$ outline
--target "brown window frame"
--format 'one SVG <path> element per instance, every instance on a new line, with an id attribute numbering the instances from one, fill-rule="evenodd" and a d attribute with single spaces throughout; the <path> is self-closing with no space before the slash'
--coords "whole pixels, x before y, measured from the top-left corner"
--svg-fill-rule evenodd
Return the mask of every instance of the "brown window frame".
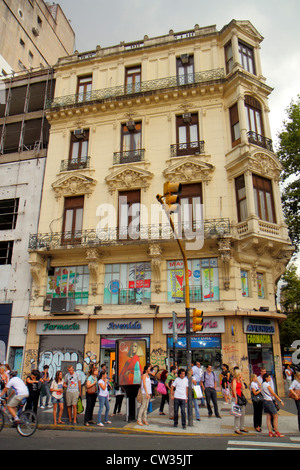
<path id="1" fill-rule="evenodd" d="M 255 75 L 256 75 L 256 70 L 254 54 L 254 48 L 248 44 L 240 40 L 239 39 L 238 44 L 240 62 L 242 66 L 246 71 Z"/>
<path id="2" fill-rule="evenodd" d="M 139 221 L 136 232 L 132 233 L 129 233 L 128 229 L 133 219 L 132 215 L 130 213 L 130 208 L 135 204 L 140 204 L 141 198 L 141 192 L 140 189 L 125 191 L 119 191 L 118 196 L 118 239 L 140 239 L 140 213 L 139 216 Z M 121 219 L 124 215 L 122 213 L 122 206 L 126 204 L 121 204 L 120 197 L 127 197 L 126 203 L 127 207 L 127 217 L 125 225 L 121 225 Z"/>
<path id="3" fill-rule="evenodd" d="M 232 71 L 234 63 L 233 60 L 233 53 L 232 42 L 230 41 L 225 45 L 224 50 L 225 56 L 225 60 L 226 74 L 228 74 Z"/>
<path id="4" fill-rule="evenodd" d="M 133 93 L 139 93 L 141 90 L 141 73 L 142 75 L 141 65 L 135 65 L 137 66 L 133 66 L 127 67 L 125 69 L 125 89 L 126 93 L 132 94 Z M 130 79 L 132 79 L 132 83 L 128 83 Z"/>
<path id="5" fill-rule="evenodd" d="M 190 226 L 190 221 L 192 221 L 192 227 L 188 227 L 194 230 L 196 222 L 200 223 L 203 219 L 197 220 L 197 214 L 194 213 L 194 203 L 193 199 L 200 198 L 200 203 L 201 205 L 203 200 L 202 189 L 202 184 L 200 181 L 199 183 L 183 184 L 178 199 L 179 203 L 181 206 L 181 211 L 179 217 L 179 221 L 185 225 L 186 225 L 186 221 L 184 220 L 183 213 L 183 208 L 182 203 L 183 199 L 187 199 L 189 206 L 189 214 L 188 221 Z"/>
<path id="6" fill-rule="evenodd" d="M 252 176 L 253 180 L 253 186 L 255 205 L 256 214 L 260 219 L 271 223 L 276 224 L 276 216 L 272 185 L 272 181 L 257 175 L 253 174 Z M 261 206 L 263 202 L 263 207 Z"/>
<path id="7" fill-rule="evenodd" d="M 248 131 L 256 133 L 258 135 L 264 136 L 264 126 L 261 105 L 259 101 L 250 95 L 245 95 L 245 104 L 246 112 L 248 127 Z"/>
<path id="8" fill-rule="evenodd" d="M 176 71 L 177 81 L 178 85 L 184 85 L 192 83 L 194 83 L 194 76 L 195 72 L 194 67 L 194 55 L 192 54 L 184 54 L 184 56 L 188 56 L 188 62 L 184 64 L 182 60 L 183 56 L 177 57 L 176 60 Z M 189 69 L 193 69 L 190 72 Z"/>
<path id="9" fill-rule="evenodd" d="M 92 75 L 87 75 L 83 76 L 77 77 L 77 92 L 76 90 L 77 96 L 77 102 L 81 102 L 85 101 L 90 98 L 89 97 L 90 92 L 91 94 L 92 88 Z"/>
<path id="10" fill-rule="evenodd" d="M 75 136 L 73 132 L 71 134 L 70 144 L 69 155 L 68 169 L 72 169 L 73 165 L 75 170 L 77 168 L 80 163 L 86 163 L 88 158 L 89 142 L 89 129 L 84 129 L 84 137 L 79 139 Z M 74 144 L 78 145 L 78 153 L 76 157 L 73 156 L 74 146 Z M 84 143 L 87 142 L 86 156 L 85 154 L 84 156 L 84 148 L 83 143 Z"/>
<path id="11" fill-rule="evenodd" d="M 83 218 L 84 202 L 84 195 L 80 195 L 82 196 L 66 197 L 64 201 L 64 210 L 62 236 L 62 244 L 75 244 L 81 242 L 81 235 Z M 66 231 L 67 215 L 68 211 L 72 212 L 72 223 L 71 230 Z M 82 210 L 81 217 L 81 226 L 80 230 L 75 228 L 78 222 L 78 210 Z M 66 237 L 66 234 L 70 234 L 70 237 Z"/>
<path id="12" fill-rule="evenodd" d="M 241 143 L 241 139 L 239 121 L 238 105 L 236 102 L 236 104 L 232 106 L 229 110 L 230 123 L 231 131 L 231 135 L 232 145 L 233 147 L 240 144 Z M 239 137 L 237 138 L 236 139 L 238 133 Z"/>
<path id="13" fill-rule="evenodd" d="M 191 118 L 190 122 L 184 122 L 183 115 L 176 115 L 176 132 L 177 152 L 177 156 L 186 155 L 193 155 L 199 152 L 199 122 L 198 113 L 191 113 Z M 191 130 L 192 126 L 196 126 L 197 132 L 197 140 L 191 140 Z M 185 129 L 186 141 L 184 142 L 180 142 L 180 131 L 181 127 Z"/>
<path id="14" fill-rule="evenodd" d="M 235 184 L 236 198 L 237 204 L 238 222 L 241 222 L 247 219 L 248 215 L 247 200 L 246 188 L 244 174 L 243 174 L 236 178 L 235 179 Z M 242 212 L 241 208 L 242 204 L 246 204 L 245 211 L 245 215 L 246 216 L 242 217 Z M 241 196 L 240 190 L 244 190 L 242 195 Z"/>

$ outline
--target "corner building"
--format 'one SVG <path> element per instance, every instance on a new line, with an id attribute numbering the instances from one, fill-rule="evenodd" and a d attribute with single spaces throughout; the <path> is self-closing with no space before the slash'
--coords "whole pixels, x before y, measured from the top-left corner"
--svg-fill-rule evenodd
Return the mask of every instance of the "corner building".
<path id="1" fill-rule="evenodd" d="M 38 233 L 31 234 L 29 242 L 30 262 L 35 271 L 33 293 L 29 314 L 25 369 L 34 363 L 39 367 L 48 362 L 52 374 L 70 362 L 75 363 L 77 370 L 85 371 L 92 361 L 106 362 L 109 368 L 114 361 L 116 340 L 123 337 L 146 338 L 149 361 L 160 369 L 173 362 L 174 350 L 179 364 L 186 365 L 186 336 L 183 263 L 177 242 L 174 238 L 166 218 L 156 219 L 160 206 L 156 199 L 166 181 L 182 183 L 178 228 L 183 227 L 182 238 L 186 242 L 188 228 L 195 231 L 203 223 L 204 244 L 197 247 L 192 243 L 185 245 L 188 259 L 191 308 L 196 307 L 204 310 L 204 327 L 201 334 L 192 334 L 192 358 L 220 370 L 223 361 L 231 367 L 239 365 L 245 375 L 258 371 L 262 364 L 275 376 L 278 392 L 283 390 L 278 324 L 286 317 L 276 312 L 276 284 L 293 252 L 282 211 L 279 187 L 281 167 L 272 145 L 269 122 L 268 97 L 272 91 L 262 73 L 259 53 L 262 37 L 250 22 L 233 20 L 220 31 L 211 26 L 176 33 L 171 30 L 167 35 L 109 47 L 61 58 L 55 68 L 55 98 L 48 103 L 47 118 L 51 127 Z M 174 349 L 172 311 L 177 313 L 178 339 Z"/>

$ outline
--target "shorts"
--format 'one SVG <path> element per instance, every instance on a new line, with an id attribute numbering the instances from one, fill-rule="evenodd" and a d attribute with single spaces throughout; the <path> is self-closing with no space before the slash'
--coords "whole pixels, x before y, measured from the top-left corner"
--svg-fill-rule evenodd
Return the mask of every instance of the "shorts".
<path id="1" fill-rule="evenodd" d="M 66 402 L 67 406 L 77 406 L 79 395 L 79 391 L 75 392 L 68 392 L 67 390 L 66 395 Z"/>
<path id="2" fill-rule="evenodd" d="M 10 407 L 14 407 L 12 408 L 18 407 L 21 403 L 22 405 L 22 401 L 28 397 L 28 395 L 15 395 L 9 400 L 8 405 Z"/>
<path id="3" fill-rule="evenodd" d="M 64 403 L 64 399 L 63 397 L 59 398 L 59 399 L 52 396 L 52 402 L 53 404 Z"/>
<path id="4" fill-rule="evenodd" d="M 264 408 L 264 412 L 268 414 L 273 414 L 271 415 L 277 414 L 277 410 L 273 401 L 265 400 L 263 402 Z"/>

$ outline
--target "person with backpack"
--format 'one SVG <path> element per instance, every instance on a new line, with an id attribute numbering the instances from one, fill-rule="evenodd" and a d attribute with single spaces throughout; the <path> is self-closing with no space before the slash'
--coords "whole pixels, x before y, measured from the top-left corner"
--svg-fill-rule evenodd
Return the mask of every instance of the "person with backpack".
<path id="1" fill-rule="evenodd" d="M 212 366 L 208 365 L 206 370 L 203 374 L 201 380 L 201 387 L 205 394 L 207 407 L 208 411 L 208 418 L 212 417 L 212 410 L 210 402 L 212 401 L 216 418 L 221 418 L 218 408 L 217 399 L 217 394 L 216 390 L 217 386 L 217 379 L 216 375 L 212 370 Z"/>

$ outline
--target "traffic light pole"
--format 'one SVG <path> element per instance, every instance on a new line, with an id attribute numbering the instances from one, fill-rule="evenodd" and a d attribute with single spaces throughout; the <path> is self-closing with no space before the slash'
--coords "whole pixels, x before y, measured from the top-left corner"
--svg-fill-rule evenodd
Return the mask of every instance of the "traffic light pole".
<path id="1" fill-rule="evenodd" d="M 189 283 L 188 264 L 186 255 L 182 244 L 177 235 L 174 224 L 170 214 L 167 212 L 170 223 L 172 229 L 180 249 L 183 259 L 184 263 L 185 277 L 185 295 L 186 327 L 187 359 L 187 364 L 188 384 L 189 382 L 188 391 L 188 425 L 193 427 L 193 399 L 192 376 L 191 361 L 192 357 L 191 350 L 191 342 L 190 319 L 190 304 L 189 287 Z M 156 195 L 157 199 L 163 207 L 165 205 L 163 201 L 162 196 Z"/>

